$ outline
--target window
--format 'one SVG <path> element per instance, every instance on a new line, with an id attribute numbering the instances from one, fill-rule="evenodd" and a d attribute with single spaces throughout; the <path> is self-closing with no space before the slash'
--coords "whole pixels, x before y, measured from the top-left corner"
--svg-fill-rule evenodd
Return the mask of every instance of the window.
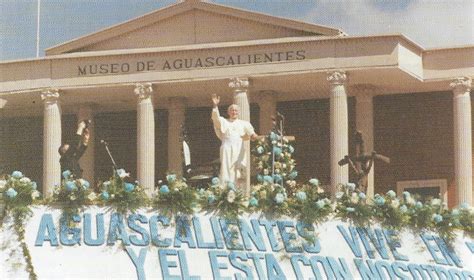
<path id="1" fill-rule="evenodd" d="M 434 198 L 438 198 L 447 203 L 448 199 L 447 194 L 447 179 L 434 179 L 432 180 L 423 180 L 405 181 L 401 181 L 397 182 L 397 193 L 400 197 L 404 191 L 407 191 L 414 195 L 419 195 L 423 203 L 428 197 Z"/>

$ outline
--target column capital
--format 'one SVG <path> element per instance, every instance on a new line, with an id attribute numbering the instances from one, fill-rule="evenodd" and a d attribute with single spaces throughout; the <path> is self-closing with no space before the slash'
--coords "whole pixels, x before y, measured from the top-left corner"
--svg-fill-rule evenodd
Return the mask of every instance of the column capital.
<path id="1" fill-rule="evenodd" d="M 357 84 L 349 87 L 349 93 L 351 96 L 355 96 L 356 98 L 365 99 L 370 99 L 375 96 L 378 89 L 377 87 L 371 84 Z"/>
<path id="2" fill-rule="evenodd" d="M 172 110 L 171 112 L 175 111 L 176 110 L 184 109 L 186 106 L 186 100 L 188 100 L 184 97 L 180 97 L 178 96 L 176 97 L 172 97 L 168 98 L 169 106 Z"/>
<path id="3" fill-rule="evenodd" d="M 41 99 L 42 99 L 44 103 L 56 103 L 59 99 L 60 94 L 58 89 L 49 89 L 41 92 Z"/>
<path id="4" fill-rule="evenodd" d="M 152 84 L 150 83 L 137 83 L 135 86 L 134 92 L 138 97 L 139 100 L 146 99 L 150 97 L 152 92 L 153 92 Z"/>
<path id="5" fill-rule="evenodd" d="M 248 90 L 249 86 L 250 86 L 250 82 L 249 78 L 245 77 L 235 77 L 230 79 L 229 84 L 228 84 L 230 88 L 232 88 L 237 91 L 243 91 Z"/>
<path id="6" fill-rule="evenodd" d="M 346 83 L 347 79 L 347 75 L 345 71 L 333 71 L 327 73 L 327 81 L 334 85 L 341 85 Z"/>
<path id="7" fill-rule="evenodd" d="M 460 77 L 453 79 L 449 86 L 452 88 L 454 93 L 463 93 L 468 92 L 471 90 L 472 86 L 472 79 L 468 77 Z"/>

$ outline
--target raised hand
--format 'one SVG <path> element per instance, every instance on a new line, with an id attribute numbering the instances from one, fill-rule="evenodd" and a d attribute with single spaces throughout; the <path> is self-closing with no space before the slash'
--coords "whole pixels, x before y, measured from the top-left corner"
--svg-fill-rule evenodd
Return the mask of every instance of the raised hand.
<path id="1" fill-rule="evenodd" d="M 220 101 L 220 97 L 215 94 L 212 94 L 212 98 L 213 106 L 216 107 L 219 105 Z"/>

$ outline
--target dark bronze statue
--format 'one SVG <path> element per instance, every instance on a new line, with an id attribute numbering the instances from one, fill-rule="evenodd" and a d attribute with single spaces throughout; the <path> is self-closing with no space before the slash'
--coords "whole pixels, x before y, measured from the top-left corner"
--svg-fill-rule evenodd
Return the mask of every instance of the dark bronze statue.
<path id="1" fill-rule="evenodd" d="M 382 161 L 386 163 L 390 163 L 390 158 L 372 151 L 370 154 L 366 154 L 365 150 L 365 146 L 362 134 L 360 131 L 356 131 L 354 142 L 356 147 L 355 156 L 351 156 L 347 155 L 337 163 L 341 166 L 349 164 L 352 169 L 355 173 L 357 177 L 357 183 L 359 190 L 363 191 L 367 191 L 368 175 L 373 165 L 374 160 L 378 160 Z"/>

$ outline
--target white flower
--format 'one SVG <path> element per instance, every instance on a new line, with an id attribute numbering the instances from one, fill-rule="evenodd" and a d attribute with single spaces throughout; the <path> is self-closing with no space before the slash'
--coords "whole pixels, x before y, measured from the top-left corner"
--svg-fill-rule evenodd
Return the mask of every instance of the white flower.
<path id="1" fill-rule="evenodd" d="M 411 196 L 406 199 L 408 205 L 412 205 L 412 206 L 416 204 L 416 200 L 412 197 Z"/>
<path id="2" fill-rule="evenodd" d="M 22 177 L 19 181 L 22 183 L 29 183 L 32 181 L 27 177 Z"/>
<path id="3" fill-rule="evenodd" d="M 356 204 L 357 203 L 359 202 L 359 198 L 358 194 L 354 192 L 353 194 L 352 192 L 351 198 L 351 202 Z"/>
<path id="4" fill-rule="evenodd" d="M 317 189 L 317 193 L 319 193 L 320 194 L 325 192 L 324 189 L 318 186 Z"/>
<path id="5" fill-rule="evenodd" d="M 130 175 L 130 173 L 128 173 L 123 169 L 118 169 L 117 171 L 117 175 L 122 179 L 126 177 L 129 177 Z"/>
<path id="6" fill-rule="evenodd" d="M 280 173 L 280 169 L 276 168 L 278 169 L 275 169 L 275 174 L 279 174 Z"/>
<path id="7" fill-rule="evenodd" d="M 115 196 L 115 194 L 111 194 L 110 197 L 111 198 L 113 199 Z"/>
<path id="8" fill-rule="evenodd" d="M 5 181 L 7 180 L 0 180 L 0 190 L 3 190 L 5 187 L 7 182 Z"/>
<path id="9" fill-rule="evenodd" d="M 343 197 L 344 193 L 342 192 L 337 192 L 335 195 L 336 199 L 341 199 Z"/>
<path id="10" fill-rule="evenodd" d="M 76 196 L 75 195 L 71 195 L 70 197 L 70 201 L 71 199 L 72 201 L 76 200 Z"/>
<path id="11" fill-rule="evenodd" d="M 231 190 L 232 191 L 229 191 L 227 196 L 227 200 L 229 203 L 233 203 L 235 200 L 236 196 L 235 192 Z"/>
<path id="12" fill-rule="evenodd" d="M 264 169 L 263 171 L 264 175 L 268 175 L 269 173 L 268 169 Z"/>
<path id="13" fill-rule="evenodd" d="M 33 200 L 39 197 L 40 197 L 40 195 L 39 191 L 36 190 L 32 192 L 31 195 L 31 196 Z"/>
<path id="14" fill-rule="evenodd" d="M 435 198 L 437 199 L 433 199 L 431 202 L 432 207 L 433 206 L 437 206 L 441 205 L 441 199 Z"/>
<path id="15" fill-rule="evenodd" d="M 400 204 L 399 200 L 397 199 L 393 199 L 391 203 L 391 206 L 394 208 L 398 208 Z"/>
<path id="16" fill-rule="evenodd" d="M 288 166 L 286 164 L 282 164 L 282 168 L 284 169 Z"/>
<path id="17" fill-rule="evenodd" d="M 92 201 L 96 199 L 97 197 L 96 193 L 95 192 L 91 192 L 87 197 L 90 201 Z"/>
<path id="18" fill-rule="evenodd" d="M 105 181 L 104 183 L 103 181 L 103 186 L 107 188 L 109 185 L 110 187 L 111 182 L 109 181 Z"/>

